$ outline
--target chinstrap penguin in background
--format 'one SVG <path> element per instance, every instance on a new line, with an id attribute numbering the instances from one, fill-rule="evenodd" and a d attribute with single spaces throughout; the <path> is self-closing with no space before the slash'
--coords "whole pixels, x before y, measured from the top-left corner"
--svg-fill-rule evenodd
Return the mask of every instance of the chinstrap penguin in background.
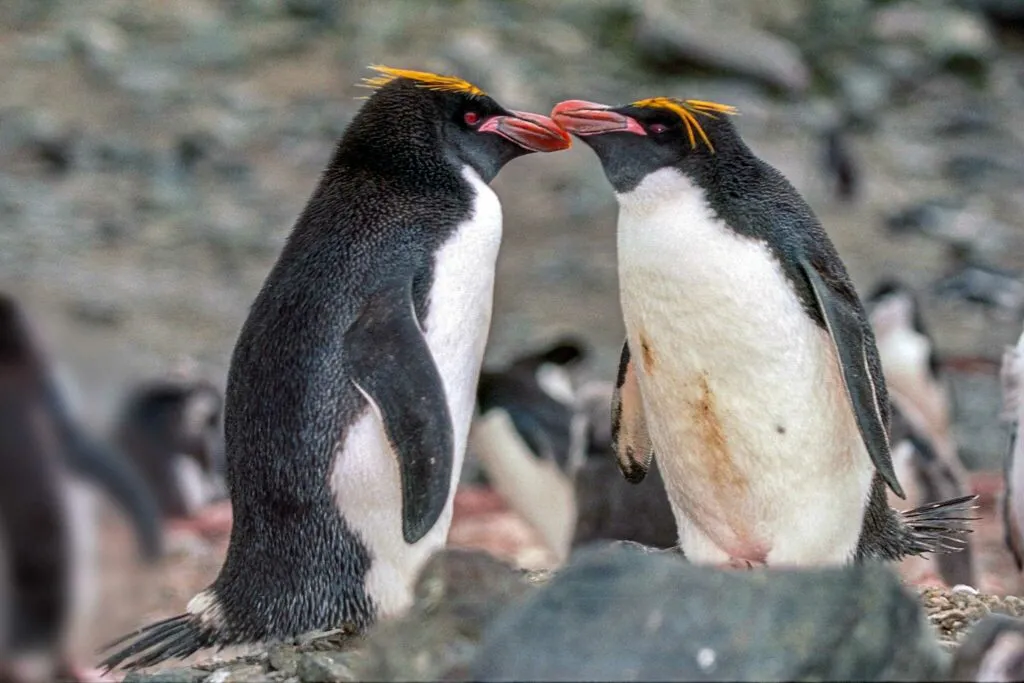
<path id="1" fill-rule="evenodd" d="M 559 562 L 565 561 L 572 549 L 599 540 L 625 540 L 657 548 L 670 548 L 676 545 L 675 521 L 656 465 L 642 485 L 633 485 L 622 479 L 611 444 L 611 425 L 608 410 L 614 387 L 609 381 L 575 381 L 573 372 L 587 356 L 584 346 L 571 340 L 563 340 L 544 349 L 519 356 L 505 366 L 483 371 L 477 392 L 480 413 L 471 430 L 470 452 L 476 455 L 495 490 L 538 531 Z"/>
<path id="2" fill-rule="evenodd" d="M 402 613 L 410 603 L 412 584 L 428 557 L 444 545 L 475 403 L 475 391 L 489 328 L 495 267 L 502 231 L 501 204 L 488 184 L 508 161 L 525 154 L 566 149 L 571 139 L 547 117 L 508 110 L 472 84 L 455 77 L 375 66 L 380 75 L 366 82 L 375 90 L 350 124 L 249 312 L 232 355 L 225 397 L 225 452 L 234 521 L 225 563 L 213 584 L 190 601 L 186 613 L 148 626 L 121 639 L 102 666 L 145 666 L 212 646 L 286 638 L 315 630 L 363 631 L 379 619 Z"/>
<path id="3" fill-rule="evenodd" d="M 971 496 L 899 514 L 886 504 L 886 487 L 903 496 L 888 449 L 889 401 L 871 329 L 846 270 L 812 210 L 783 176 L 749 151 L 729 120 L 734 108 L 706 101 L 653 98 L 615 107 L 575 100 L 558 103 L 551 116 L 596 151 L 619 203 L 618 244 L 620 299 L 627 331 L 612 408 L 614 445 L 625 477 L 642 481 L 656 452 L 677 522 L 681 549 L 691 561 L 729 566 L 838 564 L 866 558 L 889 560 L 957 547 Z"/>
<path id="4" fill-rule="evenodd" d="M 134 524 L 144 558 L 158 560 L 163 549 L 158 509 L 142 479 L 120 455 L 86 432 L 70 411 L 63 389 L 21 305 L 9 295 L 0 294 L 0 583 L 0 621 L 7 633 L 0 647 L 0 681 L 19 683 L 58 680 L 96 680 L 71 658 L 73 647 L 82 640 L 96 601 L 95 499 L 91 488 L 96 485 L 109 494 Z"/>
<path id="5" fill-rule="evenodd" d="M 906 510 L 925 505 L 930 502 L 950 499 L 966 494 L 967 488 L 946 460 L 942 458 L 928 433 L 920 431 L 903 413 L 899 402 L 892 402 L 891 407 L 890 444 L 895 471 L 907 494 L 907 499 L 900 499 L 889 492 L 889 503 L 895 510 Z M 963 538 L 963 551 L 952 553 L 938 553 L 904 558 L 899 565 L 899 571 L 909 582 L 917 584 L 930 582 L 939 579 L 946 585 L 952 587 L 959 585 L 975 586 L 977 578 L 974 562 L 973 544 L 967 538 Z"/>
<path id="6" fill-rule="evenodd" d="M 196 378 L 168 376 L 145 381 L 135 386 L 125 398 L 114 433 L 114 440 L 122 452 L 134 462 L 156 497 L 165 521 L 194 519 L 205 506 L 226 496 L 224 480 L 223 433 L 221 418 L 222 398 L 217 388 L 208 381 Z"/>
<path id="7" fill-rule="evenodd" d="M 477 391 L 478 414 L 470 432 L 469 449 L 478 459 L 490 483 L 499 495 L 536 530 L 560 563 L 568 556 L 577 514 L 573 490 L 573 474 L 582 462 L 587 445 L 587 416 L 579 410 L 571 369 L 586 358 L 585 347 L 573 340 L 564 339 L 541 350 L 519 356 L 505 366 L 487 369 L 481 373 Z"/>
<path id="8" fill-rule="evenodd" d="M 935 343 L 924 321 L 919 299 L 912 289 L 899 281 L 890 279 L 877 284 L 865 301 L 892 405 L 890 442 L 895 469 L 908 494 L 904 501 L 889 493 L 889 503 L 897 510 L 911 509 L 930 502 L 965 495 L 970 489 L 967 471 L 960 460 L 952 424 L 952 394 L 941 365 Z M 940 576 L 948 585 L 975 584 L 972 547 L 966 538 L 963 552 L 910 558 L 903 562 L 903 569 L 910 574 L 925 572 Z"/>
<path id="9" fill-rule="evenodd" d="M 1020 427 L 1024 411 L 1024 339 L 1023 332 L 1015 346 L 1005 349 L 1000 374 L 1003 399 L 1002 419 L 1009 425 L 1010 434 L 1008 451 L 1004 462 L 1004 476 L 1005 482 L 1001 503 L 1001 512 L 1004 544 L 1012 556 L 1018 571 L 1024 571 L 1024 491 L 1024 442 L 1021 438 Z"/>

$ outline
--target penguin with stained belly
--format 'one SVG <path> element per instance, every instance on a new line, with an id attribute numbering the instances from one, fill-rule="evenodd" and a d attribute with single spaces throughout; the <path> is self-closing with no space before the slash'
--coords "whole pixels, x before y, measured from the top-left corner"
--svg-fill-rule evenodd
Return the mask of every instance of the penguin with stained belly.
<path id="1" fill-rule="evenodd" d="M 495 268 L 502 230 L 501 204 L 488 184 L 506 163 L 527 153 L 565 150 L 572 142 L 548 117 L 508 110 L 477 87 L 457 77 L 374 66 L 380 75 L 366 82 L 375 91 L 351 122 L 250 310 L 232 355 L 225 397 L 225 453 L 233 522 L 226 560 L 214 583 L 191 600 L 185 613 L 142 628 L 110 647 L 132 640 L 104 660 L 103 666 L 145 666 L 207 647 L 287 638 L 315 630 L 336 629 L 357 633 L 411 605 L 413 584 L 426 559 L 444 546 L 475 403 L 475 391 L 489 329 Z"/>
<path id="2" fill-rule="evenodd" d="M 551 116 L 595 151 L 619 200 L 618 245 L 620 296 L 626 331 L 612 410 L 615 448 L 626 479 L 643 480 L 655 452 L 677 521 L 681 549 L 692 562 L 740 567 L 840 564 L 863 559 L 889 560 L 958 547 L 970 496 L 898 513 L 886 504 L 886 486 L 903 496 L 892 465 L 888 438 L 889 400 L 870 326 L 846 270 L 812 210 L 780 173 L 750 152 L 729 120 L 734 108 L 710 102 L 660 97 L 615 107 L 575 100 L 558 103 Z"/>

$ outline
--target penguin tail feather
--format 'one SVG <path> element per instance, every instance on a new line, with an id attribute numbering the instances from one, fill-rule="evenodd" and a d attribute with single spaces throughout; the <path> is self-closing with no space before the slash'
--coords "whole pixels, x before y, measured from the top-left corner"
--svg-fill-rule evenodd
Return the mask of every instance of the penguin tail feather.
<path id="1" fill-rule="evenodd" d="M 975 516 L 970 516 L 970 512 L 977 509 L 977 495 L 967 495 L 943 501 L 931 503 L 900 513 L 906 529 L 907 555 L 917 555 L 928 553 L 945 553 L 962 551 L 967 545 L 966 535 L 972 533 L 969 523 L 980 518 Z"/>
<path id="2" fill-rule="evenodd" d="M 225 645 L 219 641 L 216 633 L 207 626 L 203 626 L 198 615 L 186 613 L 150 624 L 126 635 L 100 648 L 101 653 L 131 641 L 128 645 L 106 657 L 98 666 L 107 673 L 124 664 L 128 669 L 144 668 L 172 658 L 185 658 L 202 649 L 216 645 Z"/>

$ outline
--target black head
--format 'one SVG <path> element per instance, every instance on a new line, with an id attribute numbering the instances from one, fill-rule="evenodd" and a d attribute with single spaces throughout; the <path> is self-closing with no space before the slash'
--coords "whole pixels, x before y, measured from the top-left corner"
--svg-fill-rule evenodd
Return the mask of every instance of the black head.
<path id="1" fill-rule="evenodd" d="M 459 78 L 422 72 L 382 67 L 371 67 L 383 75 L 366 80 L 366 85 L 377 89 L 355 118 L 342 141 L 341 150 L 369 164 L 377 163 L 388 169 L 417 167 L 423 164 L 452 163 L 471 166 L 488 183 L 505 164 L 517 157 L 533 152 L 548 152 L 569 148 L 572 139 L 548 117 L 531 113 L 508 110 L 477 87 Z"/>
<path id="2" fill-rule="evenodd" d="M 658 97 L 614 107 L 580 100 L 562 101 L 552 111 L 552 118 L 558 125 L 577 136 L 595 151 L 601 161 L 608 179 L 618 193 L 630 192 L 649 174 L 666 167 L 677 168 L 700 184 L 706 183 L 720 164 L 739 154 L 750 154 L 726 115 L 736 114 L 734 107 L 700 100 L 682 100 Z"/>

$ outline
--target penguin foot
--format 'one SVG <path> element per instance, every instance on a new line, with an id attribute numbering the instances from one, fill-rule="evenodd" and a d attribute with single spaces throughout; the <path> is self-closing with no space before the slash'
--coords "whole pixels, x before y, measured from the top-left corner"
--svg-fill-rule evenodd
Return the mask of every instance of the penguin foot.
<path id="1" fill-rule="evenodd" d="M 716 565 L 721 569 L 728 569 L 751 570 L 760 567 L 766 566 L 766 564 L 762 562 L 755 562 L 742 558 L 730 557 L 729 561 Z"/>

